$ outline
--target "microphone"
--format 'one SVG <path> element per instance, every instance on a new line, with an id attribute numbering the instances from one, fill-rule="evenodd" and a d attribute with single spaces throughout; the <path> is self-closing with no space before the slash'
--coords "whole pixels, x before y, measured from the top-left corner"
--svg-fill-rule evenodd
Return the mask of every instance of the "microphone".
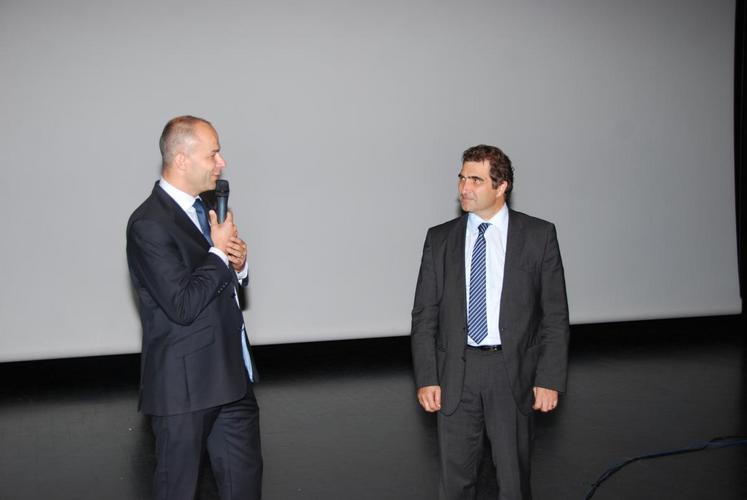
<path id="1" fill-rule="evenodd" d="M 218 223 L 223 223 L 226 217 L 227 211 L 229 192 L 229 184 L 227 180 L 220 179 L 216 181 L 215 195 L 216 197 L 216 210 Z"/>

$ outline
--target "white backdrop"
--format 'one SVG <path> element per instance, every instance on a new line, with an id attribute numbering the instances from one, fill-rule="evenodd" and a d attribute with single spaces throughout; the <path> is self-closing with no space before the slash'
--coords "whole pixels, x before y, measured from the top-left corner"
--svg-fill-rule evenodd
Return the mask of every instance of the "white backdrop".
<path id="1" fill-rule="evenodd" d="M 739 313 L 733 179 L 733 1 L 667 0 L 339 1 L 130 2 L 7 0 L 0 3 L 0 148 L 3 154 L 3 214 L 0 361 L 139 351 L 140 329 L 126 267 L 124 230 L 129 213 L 147 196 L 159 172 L 158 135 L 169 117 L 189 113 L 212 120 L 220 134 L 237 222 L 250 247 L 251 283 L 246 321 L 254 344 L 408 334 L 413 291 L 426 228 L 457 215 L 456 178 L 463 149 L 482 142 L 498 145 L 510 155 L 517 171 L 513 207 L 556 223 L 566 268 L 572 323 Z"/>

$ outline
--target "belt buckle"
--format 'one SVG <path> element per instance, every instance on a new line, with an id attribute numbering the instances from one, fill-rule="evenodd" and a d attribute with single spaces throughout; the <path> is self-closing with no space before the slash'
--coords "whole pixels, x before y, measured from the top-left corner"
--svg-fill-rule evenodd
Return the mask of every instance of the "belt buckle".
<path id="1" fill-rule="evenodd" d="M 468 345 L 469 348 L 486 352 L 495 352 L 500 351 L 502 350 L 502 346 L 503 345 L 499 344 L 497 345 L 475 346 Z"/>

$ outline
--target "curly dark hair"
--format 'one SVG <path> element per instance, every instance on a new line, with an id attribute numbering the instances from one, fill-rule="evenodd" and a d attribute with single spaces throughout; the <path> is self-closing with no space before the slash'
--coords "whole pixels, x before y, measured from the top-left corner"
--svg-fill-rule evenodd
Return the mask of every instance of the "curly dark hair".
<path id="1" fill-rule="evenodd" d="M 513 188 L 513 169 L 510 158 L 500 149 L 494 146 L 486 145 L 482 144 L 468 148 L 462 155 L 462 163 L 467 162 L 479 162 L 488 161 L 490 166 L 490 175 L 493 188 L 497 188 L 505 180 L 508 184 L 504 193 L 507 200 Z"/>

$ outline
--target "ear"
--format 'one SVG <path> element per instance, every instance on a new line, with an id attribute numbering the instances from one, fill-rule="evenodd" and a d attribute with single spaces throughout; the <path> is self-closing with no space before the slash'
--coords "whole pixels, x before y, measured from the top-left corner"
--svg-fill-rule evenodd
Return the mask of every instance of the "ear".
<path id="1" fill-rule="evenodd" d="M 508 182 L 504 180 L 499 184 L 499 185 L 497 189 L 496 197 L 499 197 L 504 196 L 505 192 L 508 187 Z"/>
<path id="2" fill-rule="evenodd" d="M 182 152 L 178 152 L 174 157 L 173 164 L 177 171 L 185 171 L 188 161 L 189 161 L 186 155 Z"/>

